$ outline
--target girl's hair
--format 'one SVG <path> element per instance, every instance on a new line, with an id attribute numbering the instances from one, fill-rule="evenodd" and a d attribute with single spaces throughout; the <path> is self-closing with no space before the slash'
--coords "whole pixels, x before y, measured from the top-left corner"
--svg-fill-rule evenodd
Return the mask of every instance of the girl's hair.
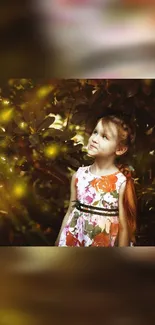
<path id="1" fill-rule="evenodd" d="M 127 217 L 129 232 L 130 240 L 135 243 L 136 222 L 137 210 L 137 199 L 135 190 L 134 181 L 132 177 L 130 168 L 126 165 L 124 167 L 122 164 L 118 165 L 117 165 L 120 170 L 126 177 L 126 185 L 124 199 L 124 204 Z M 116 115 L 111 115 L 100 118 L 104 122 L 112 122 L 116 124 L 118 129 L 118 133 L 120 141 L 120 145 L 130 147 L 130 145 L 134 143 L 135 137 L 135 128 L 133 124 L 128 122 L 129 123 L 125 122 L 123 118 L 115 116 Z"/>
<path id="2" fill-rule="evenodd" d="M 118 134 L 120 141 L 120 145 L 124 145 L 125 146 L 130 147 L 130 145 L 134 143 L 135 139 L 135 134 L 136 136 L 134 124 L 130 122 L 125 121 L 125 118 L 121 117 L 118 117 L 114 115 L 110 115 L 101 118 L 102 121 L 107 123 L 112 122 L 115 124 L 116 124 L 118 130 Z"/>
<path id="3" fill-rule="evenodd" d="M 130 171 L 128 166 L 118 165 L 119 170 L 126 176 L 126 185 L 124 199 L 124 204 L 127 217 L 129 231 L 129 235 L 130 239 L 134 244 L 135 242 L 136 223 L 137 209 L 137 198 L 133 179 Z"/>

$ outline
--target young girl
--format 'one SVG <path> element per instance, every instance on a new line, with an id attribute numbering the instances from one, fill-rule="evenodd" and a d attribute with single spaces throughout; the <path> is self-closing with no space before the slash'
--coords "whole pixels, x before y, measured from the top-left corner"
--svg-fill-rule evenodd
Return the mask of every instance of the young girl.
<path id="1" fill-rule="evenodd" d="M 134 142 L 134 134 L 130 126 L 124 123 L 122 119 L 112 115 L 110 116 L 102 117 L 98 122 L 88 142 L 88 155 L 94 158 L 94 162 L 91 166 L 80 167 L 72 177 L 71 186 L 71 194 L 69 207 L 64 219 L 57 239 L 55 244 L 59 246 L 69 246 L 88 247 L 95 246 L 110 247 L 117 246 L 122 247 L 131 245 L 131 242 L 135 242 L 134 234 L 136 229 L 136 196 L 133 181 L 130 174 L 124 175 L 125 171 L 118 169 L 115 164 L 115 158 L 126 153 L 129 147 Z"/>

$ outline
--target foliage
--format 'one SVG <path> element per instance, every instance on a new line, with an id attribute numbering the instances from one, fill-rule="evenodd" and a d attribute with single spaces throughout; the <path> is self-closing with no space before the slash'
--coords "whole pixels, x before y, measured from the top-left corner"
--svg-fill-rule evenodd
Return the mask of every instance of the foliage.
<path id="1" fill-rule="evenodd" d="M 114 111 L 120 114 L 124 114 L 125 118 L 134 120 L 136 127 L 136 141 L 129 155 L 125 157 L 123 163 L 128 162 L 135 170 L 134 175 L 138 198 L 138 230 L 137 239 L 138 245 L 150 244 L 154 245 L 155 235 L 152 231 L 152 226 L 154 222 L 155 168 L 155 155 L 154 151 L 155 143 L 154 130 L 155 124 L 155 80 L 90 80 L 70 79 L 52 80 L 40 79 L 35 80 L 29 79 L 10 79 L 1 84 L 0 103 L 0 186 L 1 198 L 0 202 L 1 244 L 12 245 L 53 245 L 60 227 L 68 203 L 70 188 L 70 178 L 72 174 L 79 166 L 90 164 L 91 160 L 86 153 L 85 147 L 89 135 L 98 118 L 108 112 Z"/>

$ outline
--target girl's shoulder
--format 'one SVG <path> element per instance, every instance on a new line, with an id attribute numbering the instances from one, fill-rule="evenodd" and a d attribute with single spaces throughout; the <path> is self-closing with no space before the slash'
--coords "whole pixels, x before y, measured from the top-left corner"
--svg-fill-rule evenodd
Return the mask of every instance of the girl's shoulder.
<path id="1" fill-rule="evenodd" d="M 82 166 L 78 168 L 76 174 L 78 174 L 81 173 L 79 174 L 84 173 L 88 173 L 89 169 L 88 170 L 89 166 Z"/>
<path id="2" fill-rule="evenodd" d="M 118 171 L 117 175 L 117 179 L 118 179 L 120 183 L 122 183 L 126 182 L 127 178 L 121 171 Z"/>
<path id="3" fill-rule="evenodd" d="M 91 180 L 92 177 L 89 172 L 89 166 L 82 166 L 78 168 L 76 174 L 76 178 L 83 179 L 87 179 L 88 181 L 89 177 Z"/>

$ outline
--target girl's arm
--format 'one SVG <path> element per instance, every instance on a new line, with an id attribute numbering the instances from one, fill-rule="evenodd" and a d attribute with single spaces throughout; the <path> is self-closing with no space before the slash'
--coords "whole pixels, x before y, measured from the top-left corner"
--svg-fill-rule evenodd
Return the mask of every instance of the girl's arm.
<path id="1" fill-rule="evenodd" d="M 125 182 L 121 185 L 119 195 L 119 220 L 120 224 L 119 231 L 119 242 L 118 246 L 120 247 L 124 247 L 129 246 L 129 235 L 128 228 L 127 217 L 124 204 L 124 195 L 126 186 L 126 182 Z"/>
<path id="2" fill-rule="evenodd" d="M 76 200 L 76 183 L 75 185 L 76 177 L 76 173 L 74 173 L 71 180 L 70 193 L 70 200 L 68 209 L 62 223 L 61 228 L 59 232 L 58 236 L 55 243 L 55 246 L 59 246 L 58 245 L 60 238 L 62 232 L 64 228 L 65 227 L 68 220 L 69 216 L 73 209 L 73 202 L 71 201 Z"/>

